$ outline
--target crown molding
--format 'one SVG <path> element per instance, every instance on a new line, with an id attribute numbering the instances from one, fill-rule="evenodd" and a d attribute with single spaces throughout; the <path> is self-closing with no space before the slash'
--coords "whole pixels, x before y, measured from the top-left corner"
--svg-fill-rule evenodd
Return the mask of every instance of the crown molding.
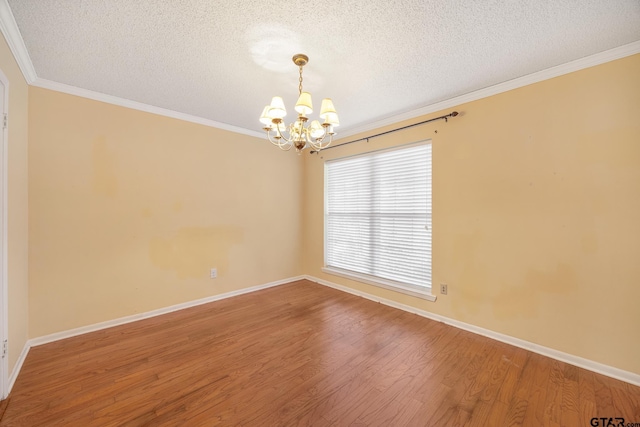
<path id="1" fill-rule="evenodd" d="M 185 121 L 203 125 L 241 134 L 260 138 L 264 138 L 263 132 L 254 131 L 239 127 L 192 115 L 171 110 L 98 92 L 80 88 L 73 86 L 44 79 L 38 78 L 30 84 L 33 86 L 77 96 L 111 104 Z"/>
<path id="2" fill-rule="evenodd" d="M 264 138 L 263 132 L 251 130 L 187 114 L 117 97 L 44 79 L 38 78 L 25 44 L 7 0 L 0 0 L 0 30 L 4 36 L 17 63 L 26 81 L 30 85 L 99 101 L 181 120 L 259 138 Z"/>
<path id="3" fill-rule="evenodd" d="M 12 53 L 13 54 L 26 81 L 29 84 L 36 80 L 37 76 L 36 72 L 18 27 L 7 0 L 0 0 L 0 30 L 4 36 Z"/>
<path id="4" fill-rule="evenodd" d="M 361 133 L 366 132 L 403 121 L 412 119 L 481 99 L 580 70 L 640 53 L 640 40 L 521 77 L 413 110 L 343 130 L 336 141 Z M 0 28 L 28 84 L 91 99 L 164 116 L 264 139 L 264 133 L 223 123 L 130 100 L 38 78 L 35 70 L 7 0 L 0 0 Z"/>
<path id="5" fill-rule="evenodd" d="M 502 93 L 508 91 L 584 69 L 629 56 L 640 53 L 640 40 L 625 45 L 582 58 L 537 72 L 488 87 L 410 111 L 371 122 L 353 128 L 349 128 L 341 133 L 340 138 L 344 138 L 422 116 Z"/>

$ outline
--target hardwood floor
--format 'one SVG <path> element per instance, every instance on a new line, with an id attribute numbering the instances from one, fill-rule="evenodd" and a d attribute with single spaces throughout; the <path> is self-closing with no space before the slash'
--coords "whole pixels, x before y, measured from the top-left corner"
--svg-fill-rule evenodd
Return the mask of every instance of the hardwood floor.
<path id="1" fill-rule="evenodd" d="M 461 425 L 484 426 L 590 426 L 591 417 L 624 417 L 627 423 L 640 423 L 640 388 L 427 319 L 306 281 L 300 281 L 85 335 L 32 348 L 13 389 L 0 426 L 283 426 L 302 425 L 325 426 L 438 426 Z"/>

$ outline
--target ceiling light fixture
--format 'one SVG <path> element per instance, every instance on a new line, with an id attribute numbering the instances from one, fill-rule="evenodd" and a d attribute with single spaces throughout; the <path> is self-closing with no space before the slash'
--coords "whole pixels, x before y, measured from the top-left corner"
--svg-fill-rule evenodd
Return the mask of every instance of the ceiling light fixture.
<path id="1" fill-rule="evenodd" d="M 338 115 L 330 98 L 323 98 L 319 117 L 325 121 L 321 125 L 318 120 L 313 120 L 307 127 L 308 117 L 313 111 L 311 93 L 302 91 L 303 76 L 303 67 L 308 63 L 309 59 L 305 54 L 297 54 L 292 57 L 294 63 L 299 67 L 299 97 L 295 106 L 298 116 L 295 121 L 287 126 L 283 119 L 286 115 L 286 110 L 283 99 L 278 96 L 273 97 L 270 105 L 265 106 L 259 121 L 264 125 L 263 130 L 265 130 L 269 141 L 283 150 L 287 151 L 294 147 L 299 154 L 308 146 L 312 147 L 317 152 L 330 145 L 335 134 L 334 128 L 339 125 Z"/>

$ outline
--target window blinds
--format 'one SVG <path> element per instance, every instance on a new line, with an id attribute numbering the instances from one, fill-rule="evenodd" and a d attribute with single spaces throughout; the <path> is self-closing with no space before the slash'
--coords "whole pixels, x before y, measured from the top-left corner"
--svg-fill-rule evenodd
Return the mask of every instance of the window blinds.
<path id="1" fill-rule="evenodd" d="M 431 144 L 422 143 L 392 150 L 375 152 L 360 156 L 330 161 L 325 164 L 325 263 L 327 267 L 349 271 L 382 279 L 422 290 L 431 288 Z"/>

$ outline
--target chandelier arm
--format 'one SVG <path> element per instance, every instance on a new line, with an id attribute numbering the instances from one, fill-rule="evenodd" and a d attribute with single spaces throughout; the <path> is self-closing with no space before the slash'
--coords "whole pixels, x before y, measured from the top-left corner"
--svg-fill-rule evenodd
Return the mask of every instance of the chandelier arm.
<path id="1" fill-rule="evenodd" d="M 275 133 L 276 140 L 281 139 L 285 141 L 287 143 L 292 143 L 293 139 L 290 134 L 289 138 L 285 137 L 283 133 L 281 132 L 279 127 L 280 123 L 279 121 L 278 123 L 274 123 L 274 130 L 276 134 Z"/>
<path id="2" fill-rule="evenodd" d="M 266 132 L 269 142 L 270 142 L 275 145 L 279 145 L 279 143 L 278 143 L 272 139 L 271 132 L 272 131 L 268 130 Z"/>
<path id="3" fill-rule="evenodd" d="M 267 131 L 267 136 L 269 141 L 274 145 L 285 151 L 287 151 L 291 148 L 292 144 L 291 141 L 290 141 L 283 137 L 273 139 L 271 134 L 270 131 Z M 278 132 L 277 133 L 281 135 L 281 134 L 282 133 Z M 289 148 L 284 148 L 284 147 L 288 147 Z"/>
<path id="4" fill-rule="evenodd" d="M 326 132 L 325 135 L 321 138 L 316 139 L 316 143 L 310 143 L 310 144 L 315 151 L 318 152 L 328 147 L 332 142 L 333 133 L 329 133 L 329 140 L 325 143 L 324 141 L 326 136 Z"/>
<path id="5" fill-rule="evenodd" d="M 294 146 L 292 145 L 294 144 L 285 142 L 286 143 L 274 143 L 277 147 L 283 151 L 288 151 Z"/>
<path id="6" fill-rule="evenodd" d="M 309 130 L 308 129 L 304 129 L 304 138 L 307 142 L 311 144 L 313 139 L 310 134 Z"/>
<path id="7" fill-rule="evenodd" d="M 327 134 L 327 127 L 323 127 L 323 132 L 324 132 L 322 136 L 315 138 L 311 136 L 309 132 L 306 134 L 307 138 L 307 140 L 311 146 L 315 149 L 321 145 Z"/>
<path id="8" fill-rule="evenodd" d="M 294 139 L 291 134 L 290 126 L 286 127 L 288 129 L 285 131 L 289 133 L 289 138 L 285 137 L 284 133 L 278 129 L 277 128 L 277 133 L 280 137 L 283 140 L 290 144 L 293 143 Z"/>

